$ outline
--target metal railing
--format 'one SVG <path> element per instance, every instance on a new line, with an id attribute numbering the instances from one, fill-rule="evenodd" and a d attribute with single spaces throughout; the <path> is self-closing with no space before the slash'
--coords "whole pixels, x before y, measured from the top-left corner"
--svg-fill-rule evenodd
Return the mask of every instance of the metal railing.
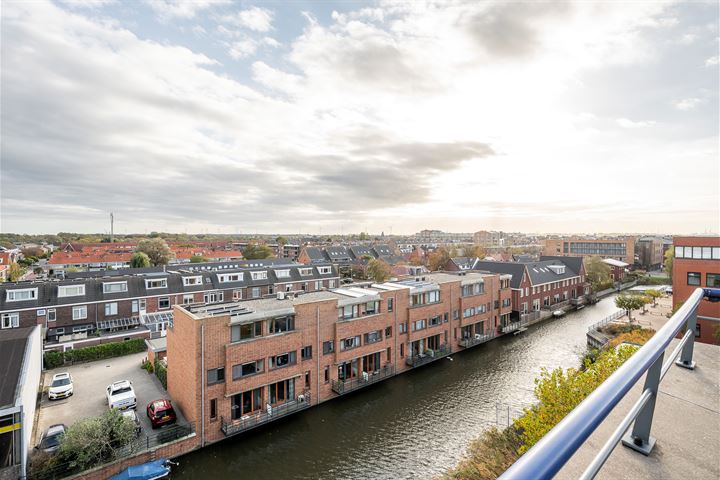
<path id="1" fill-rule="evenodd" d="M 501 328 L 502 333 L 509 333 L 519 329 L 527 325 L 528 324 L 528 320 L 521 320 L 516 322 L 510 323 L 502 327 Z"/>
<path id="2" fill-rule="evenodd" d="M 606 325 L 612 321 L 622 317 L 626 314 L 625 310 L 619 310 L 588 327 L 588 332 L 593 330 L 597 330 L 601 327 Z"/>
<path id="3" fill-rule="evenodd" d="M 497 334 L 495 330 L 491 330 L 489 333 L 483 334 L 477 334 L 472 337 L 461 339 L 458 343 L 461 347 L 465 348 L 469 348 L 489 341 L 496 338 Z"/>
<path id="4" fill-rule="evenodd" d="M 340 395 L 368 386 L 395 375 L 395 369 L 393 365 L 387 365 L 375 373 L 367 373 L 367 377 L 362 376 L 352 379 L 342 381 L 340 380 L 334 380 L 332 383 L 332 390 L 336 393 Z"/>
<path id="5" fill-rule="evenodd" d="M 311 406 L 311 397 L 309 392 L 298 395 L 298 399 L 273 407 L 269 410 L 263 410 L 257 413 L 248 415 L 239 419 L 227 421 L 221 416 L 221 431 L 227 436 L 234 435 L 246 431 L 308 408 Z"/>
<path id="6" fill-rule="evenodd" d="M 438 349 L 432 350 L 427 350 L 426 353 L 418 354 L 408 357 L 406 360 L 407 365 L 414 367 L 421 366 L 439 359 L 451 354 L 451 349 L 446 345 L 441 345 Z"/>
<path id="7" fill-rule="evenodd" d="M 659 331 L 594 391 L 506 471 L 499 479 L 551 479 L 583 444 L 643 375 L 647 372 L 643 391 L 640 397 L 580 478 L 593 479 L 621 439 L 623 444 L 648 456 L 656 441 L 650 434 L 659 384 L 679 354 L 680 358 L 675 364 L 692 370 L 696 364 L 692 361 L 698 307 L 705 293 L 699 287 Z M 686 332 L 665 363 L 663 361 L 666 349 L 684 325 L 687 325 Z M 633 431 L 625 436 L 626 431 L 634 421 Z"/>

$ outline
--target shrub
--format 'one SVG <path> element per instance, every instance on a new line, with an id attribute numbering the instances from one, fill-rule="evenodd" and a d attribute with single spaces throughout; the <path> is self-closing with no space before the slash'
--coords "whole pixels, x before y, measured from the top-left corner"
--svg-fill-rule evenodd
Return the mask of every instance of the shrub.
<path id="1" fill-rule="evenodd" d="M 144 359 L 141 365 L 141 368 L 145 370 L 150 374 L 154 372 L 154 368 L 153 363 L 146 359 Z"/>
<path id="2" fill-rule="evenodd" d="M 517 430 L 512 426 L 502 430 L 494 427 L 484 432 L 479 438 L 472 442 L 469 448 L 467 457 L 463 460 L 451 471 L 444 476 L 444 480 L 494 479 L 499 476 L 519 458 L 518 451 L 522 444 L 521 438 Z"/>
<path id="3" fill-rule="evenodd" d="M 609 347 L 615 347 L 623 343 L 630 343 L 638 345 L 643 345 L 654 335 L 655 331 L 651 329 L 639 328 L 631 331 L 622 333 L 611 340 L 608 344 Z"/>
<path id="4" fill-rule="evenodd" d="M 143 339 L 133 339 L 128 341 L 108 343 L 95 346 L 65 351 L 66 352 L 47 352 L 44 354 L 45 364 L 45 368 L 55 368 L 61 366 L 66 362 L 79 363 L 126 355 L 145 351 L 147 348 Z"/>
<path id="5" fill-rule="evenodd" d="M 520 433 L 522 444 L 518 453 L 523 453 L 529 449 L 581 402 L 606 379 L 636 351 L 635 347 L 625 346 L 618 349 L 610 349 L 602 352 L 594 363 L 587 361 L 583 371 L 571 368 L 566 371 L 560 368 L 550 371 L 543 369 L 540 377 L 535 380 L 535 395 L 538 400 L 537 404 L 525 410 L 525 414 L 514 422 L 514 426 Z"/>
<path id="6" fill-rule="evenodd" d="M 160 362 L 156 356 L 154 364 L 155 369 L 155 373 L 158 379 L 167 391 L 167 370 L 161 362 Z"/>

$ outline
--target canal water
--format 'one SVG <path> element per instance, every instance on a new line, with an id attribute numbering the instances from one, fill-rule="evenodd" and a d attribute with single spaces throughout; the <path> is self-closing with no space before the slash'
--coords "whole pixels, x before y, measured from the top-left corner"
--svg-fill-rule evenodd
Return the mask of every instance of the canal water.
<path id="1" fill-rule="evenodd" d="M 459 461 L 471 441 L 485 429 L 499 421 L 505 426 L 509 407 L 512 416 L 520 407 L 532 403 L 534 382 L 542 368 L 577 367 L 586 349 L 586 328 L 617 310 L 612 296 L 595 305 L 531 327 L 523 334 L 506 336 L 452 355 L 452 360 L 443 359 L 341 398 L 334 400 L 253 431 L 223 441 L 183 457 L 172 475 L 172 479 L 389 479 L 430 478 L 447 470 Z"/>

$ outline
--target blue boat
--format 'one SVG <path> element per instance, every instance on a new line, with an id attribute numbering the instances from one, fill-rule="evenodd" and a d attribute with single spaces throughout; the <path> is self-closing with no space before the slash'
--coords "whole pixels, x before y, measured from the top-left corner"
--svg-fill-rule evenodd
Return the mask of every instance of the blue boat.
<path id="1" fill-rule="evenodd" d="M 162 459 L 134 466 L 129 467 L 120 473 L 110 478 L 110 480 L 153 480 L 163 478 L 169 475 L 172 465 L 176 465 L 178 464 L 166 459 Z"/>

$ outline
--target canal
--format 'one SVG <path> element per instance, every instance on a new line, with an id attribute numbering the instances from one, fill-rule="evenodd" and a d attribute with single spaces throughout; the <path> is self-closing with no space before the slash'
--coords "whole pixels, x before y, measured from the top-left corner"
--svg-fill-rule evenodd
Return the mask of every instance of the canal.
<path id="1" fill-rule="evenodd" d="M 525 332 L 516 336 L 510 335 L 453 355 L 451 360 L 443 359 L 341 398 L 326 403 L 257 430 L 223 441 L 181 458 L 180 465 L 172 475 L 173 479 L 394 479 L 429 478 L 455 465 L 471 441 L 500 417 L 505 424 L 508 406 L 513 410 L 533 402 L 533 381 L 543 367 L 577 367 L 586 349 L 586 331 L 588 326 L 617 310 L 612 296 L 595 305 L 531 327 Z M 503 405 L 498 416 L 497 404 Z"/>

